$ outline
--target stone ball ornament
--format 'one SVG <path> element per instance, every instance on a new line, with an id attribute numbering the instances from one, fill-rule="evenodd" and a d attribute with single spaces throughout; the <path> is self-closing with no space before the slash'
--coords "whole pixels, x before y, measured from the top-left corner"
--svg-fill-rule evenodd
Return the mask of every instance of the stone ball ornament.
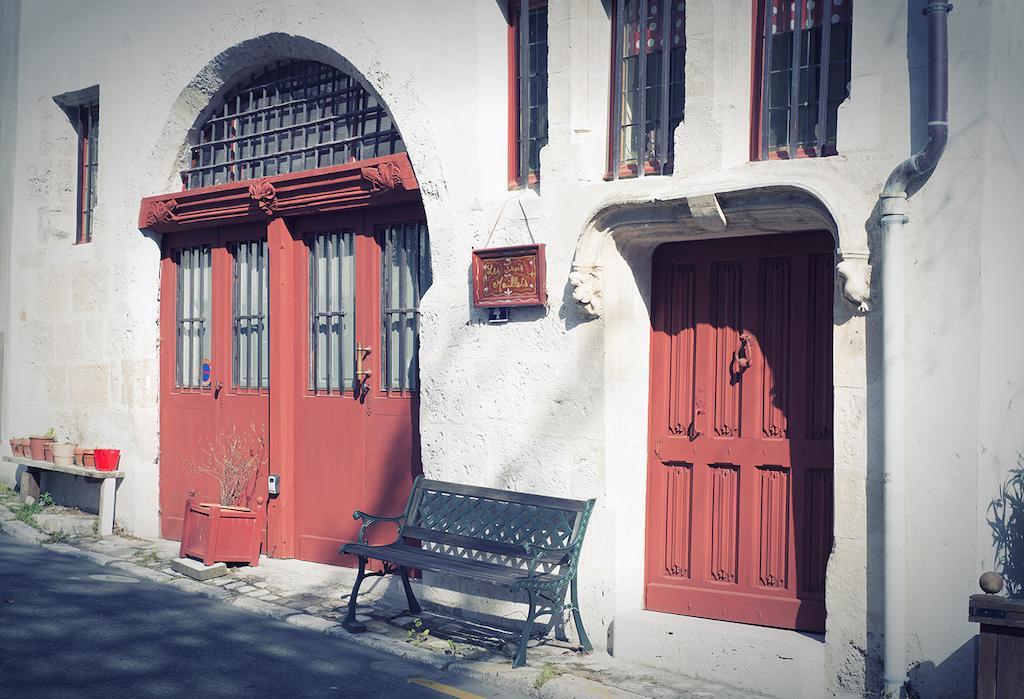
<path id="1" fill-rule="evenodd" d="M 980 576 L 979 581 L 979 585 L 983 592 L 990 594 L 996 594 L 1002 591 L 1004 584 L 1003 578 L 999 573 L 992 571 L 987 571 Z"/>

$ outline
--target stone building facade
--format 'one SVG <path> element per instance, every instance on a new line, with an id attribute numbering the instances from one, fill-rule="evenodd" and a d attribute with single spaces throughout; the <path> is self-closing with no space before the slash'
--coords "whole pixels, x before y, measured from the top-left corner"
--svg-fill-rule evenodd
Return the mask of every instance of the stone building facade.
<path id="1" fill-rule="evenodd" d="M 872 695 L 882 688 L 883 573 L 883 313 L 879 194 L 891 169 L 923 144 L 928 67 L 924 1 L 854 0 L 848 95 L 839 107 L 834 156 L 765 159 L 752 151 L 758 3 L 750 0 L 688 0 L 685 4 L 685 115 L 671 134 L 674 168 L 642 177 L 609 177 L 615 0 L 550 0 L 547 4 L 547 143 L 539 150 L 538 187 L 509 187 L 509 26 L 517 13 L 503 0 L 343 2 L 231 0 L 217 3 L 6 1 L 0 9 L 0 432 L 5 439 L 59 425 L 82 443 L 118 446 L 128 474 L 118 492 L 117 522 L 138 536 L 161 536 L 161 233 L 140 223 L 141 199 L 183 189 L 180 175 L 210 107 L 250 71 L 281 60 L 315 61 L 352 75 L 394 118 L 415 176 L 427 227 L 432 282 L 419 303 L 419 389 L 417 449 L 426 477 L 554 495 L 598 498 L 581 567 L 581 601 L 595 644 L 617 656 L 785 696 Z M 655 447 L 650 419 L 652 312 L 656 248 L 666 243 L 809 231 L 832 234 L 836 270 L 831 306 L 832 538 L 824 589 L 824 634 L 652 611 L 644 604 L 649 462 Z M 1024 7 L 1014 0 L 961 0 L 949 16 L 949 144 L 935 172 L 909 198 L 902 277 L 904 285 L 907 586 L 906 639 L 910 685 L 923 696 L 972 696 L 976 629 L 966 621 L 966 604 L 980 572 L 1000 566 L 992 504 L 1024 445 L 1024 371 L 1014 351 L 1024 345 L 1017 301 L 1023 241 L 1012 205 L 1024 186 L 1024 145 L 1013 119 L 1024 107 L 1019 81 Z M 469 266 L 472 249 L 535 242 L 546 245 L 547 306 L 512 309 L 504 324 L 472 305 Z M 92 241 L 76 245 L 78 137 L 60 98 L 97 85 L 101 105 Z M 494 611 L 477 589 L 425 575 L 428 599 L 472 613 Z M 87 484 L 49 486 L 71 501 L 92 502 Z M 13 485 L 15 466 L 4 462 L 0 474 Z"/>

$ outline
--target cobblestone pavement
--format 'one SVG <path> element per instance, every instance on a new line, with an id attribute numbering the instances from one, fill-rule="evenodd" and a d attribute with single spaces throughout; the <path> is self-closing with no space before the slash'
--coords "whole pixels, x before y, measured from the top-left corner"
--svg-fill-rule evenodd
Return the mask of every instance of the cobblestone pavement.
<path id="1" fill-rule="evenodd" d="M 58 536 L 59 542 L 16 519 L 8 508 L 0 503 L 0 524 L 8 535 L 68 555 L 85 557 L 103 566 L 197 594 L 298 626 L 345 638 L 356 643 L 515 691 L 523 696 L 560 697 L 752 697 L 757 695 L 726 686 L 662 672 L 613 658 L 602 651 L 582 655 L 572 645 L 549 638 L 531 644 L 528 668 L 511 669 L 515 636 L 512 632 L 426 611 L 414 618 L 405 611 L 400 587 L 381 583 L 380 579 L 369 579 L 360 597 L 359 619 L 368 625 L 368 632 L 351 635 L 340 626 L 355 573 L 349 569 L 294 560 L 262 558 L 259 567 L 229 567 L 227 575 L 199 583 L 173 570 L 169 564 L 178 554 L 178 542 L 163 540 L 144 540 L 123 536 Z"/>

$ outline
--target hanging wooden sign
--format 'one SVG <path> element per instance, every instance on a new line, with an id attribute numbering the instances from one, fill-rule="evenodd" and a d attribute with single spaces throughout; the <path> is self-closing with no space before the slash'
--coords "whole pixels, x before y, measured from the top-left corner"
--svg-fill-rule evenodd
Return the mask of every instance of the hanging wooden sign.
<path id="1" fill-rule="evenodd" d="M 472 256 L 473 299 L 475 307 L 516 307 L 545 305 L 547 298 L 546 289 L 544 243 L 518 246 L 474 250 Z"/>

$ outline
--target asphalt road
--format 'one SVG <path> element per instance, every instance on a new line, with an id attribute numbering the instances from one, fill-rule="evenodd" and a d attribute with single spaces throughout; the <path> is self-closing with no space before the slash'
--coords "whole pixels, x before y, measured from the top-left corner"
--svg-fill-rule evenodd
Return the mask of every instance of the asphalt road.
<path id="1" fill-rule="evenodd" d="M 346 640 L 303 629 L 100 566 L 87 559 L 57 553 L 0 535 L 0 696 L 106 696 L 251 696 L 472 697 L 508 697 L 513 695 L 464 678 L 360 646 Z"/>

